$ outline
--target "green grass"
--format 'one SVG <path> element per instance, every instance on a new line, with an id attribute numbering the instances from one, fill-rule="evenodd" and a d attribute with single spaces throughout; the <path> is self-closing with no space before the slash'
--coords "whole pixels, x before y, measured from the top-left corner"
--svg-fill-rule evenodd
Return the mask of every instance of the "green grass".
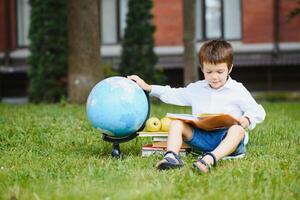
<path id="1" fill-rule="evenodd" d="M 300 102 L 296 103 L 263 103 L 267 113 L 267 118 L 263 124 L 257 126 L 255 130 L 251 132 L 247 155 L 244 159 L 229 161 L 220 161 L 218 166 L 210 174 L 200 175 L 193 172 L 191 164 L 196 157 L 190 156 L 183 158 L 186 164 L 184 168 L 176 170 L 159 172 L 154 167 L 160 156 L 142 158 L 140 151 L 141 145 L 150 142 L 145 138 L 138 138 L 121 145 L 122 152 L 127 156 L 122 160 L 112 159 L 110 155 L 111 149 L 111 144 L 102 141 L 99 133 L 91 127 L 86 118 L 84 106 L 78 106 L 65 104 L 49 105 L 28 105 L 16 106 L 0 104 L 0 199 L 126 199 L 256 199 L 300 199 Z M 170 106 L 159 104 L 152 104 L 152 115 L 161 117 L 167 112 L 190 112 L 188 108 Z"/>

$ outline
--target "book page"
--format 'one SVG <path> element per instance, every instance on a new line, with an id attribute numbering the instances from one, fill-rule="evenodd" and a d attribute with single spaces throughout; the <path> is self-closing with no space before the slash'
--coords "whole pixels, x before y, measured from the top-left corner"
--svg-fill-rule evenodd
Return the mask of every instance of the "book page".
<path id="1" fill-rule="evenodd" d="M 173 119 L 182 119 L 191 120 L 195 120 L 199 117 L 194 115 L 188 114 L 180 114 L 168 113 L 167 112 L 166 117 Z"/>
<path id="2" fill-rule="evenodd" d="M 228 128 L 234 124 L 238 124 L 238 120 L 232 116 L 228 114 L 206 114 L 208 113 L 197 115 L 197 116 L 186 114 L 177 114 L 167 113 L 166 117 L 168 117 L 172 119 L 176 119 L 181 120 L 194 126 L 202 129 L 208 131 L 210 131 L 223 128 Z"/>

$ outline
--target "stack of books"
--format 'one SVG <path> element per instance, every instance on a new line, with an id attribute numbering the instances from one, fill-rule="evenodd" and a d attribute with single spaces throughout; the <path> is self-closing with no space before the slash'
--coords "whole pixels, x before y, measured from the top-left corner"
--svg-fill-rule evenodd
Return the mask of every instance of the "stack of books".
<path id="1" fill-rule="evenodd" d="M 151 144 L 143 145 L 142 148 L 142 155 L 143 157 L 148 156 L 154 154 L 163 154 L 166 152 L 167 148 L 167 141 L 168 133 L 166 132 L 138 132 L 140 138 L 141 137 L 150 137 L 152 138 L 152 142 Z M 187 144 L 183 143 L 179 153 L 180 155 L 185 156 L 191 149 Z"/>
<path id="2" fill-rule="evenodd" d="M 195 127 L 201 128 L 201 129 L 209 131 L 218 129 L 223 128 L 228 128 L 233 125 L 239 123 L 238 119 L 237 119 L 232 116 L 228 114 L 220 113 L 203 113 L 198 115 L 182 114 L 166 113 L 166 117 L 173 119 L 181 120 Z M 152 144 L 142 146 L 142 156 L 146 156 L 154 154 L 162 154 L 166 151 L 167 147 L 167 142 L 168 132 L 147 132 L 143 131 L 138 133 L 140 137 L 152 137 Z M 184 142 L 181 148 L 179 154 L 184 155 L 191 151 L 191 148 L 186 144 Z"/>

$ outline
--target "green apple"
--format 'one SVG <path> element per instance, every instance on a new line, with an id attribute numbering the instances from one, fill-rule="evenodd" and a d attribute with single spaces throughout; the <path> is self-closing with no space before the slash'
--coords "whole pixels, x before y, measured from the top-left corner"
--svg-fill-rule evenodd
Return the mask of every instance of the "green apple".
<path id="1" fill-rule="evenodd" d="M 169 130 L 170 125 L 172 120 L 170 118 L 166 117 L 165 117 L 161 119 L 161 130 L 165 132 L 168 132 Z"/>
<path id="2" fill-rule="evenodd" d="M 149 118 L 146 122 L 146 130 L 152 132 L 159 131 L 161 127 L 161 123 L 159 119 L 156 117 L 153 117 Z"/>

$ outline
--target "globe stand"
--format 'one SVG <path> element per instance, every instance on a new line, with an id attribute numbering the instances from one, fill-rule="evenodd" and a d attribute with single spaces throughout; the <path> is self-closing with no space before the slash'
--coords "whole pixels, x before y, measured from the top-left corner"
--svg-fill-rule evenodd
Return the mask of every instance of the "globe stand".
<path id="1" fill-rule="evenodd" d="M 102 139 L 105 141 L 112 143 L 112 151 L 111 153 L 112 157 L 117 158 L 122 158 L 122 154 L 120 148 L 120 143 L 126 142 L 131 140 L 138 136 L 138 134 L 136 133 L 134 133 L 128 136 L 120 138 L 110 136 L 104 133 L 103 132 Z M 149 94 L 148 92 L 144 90 L 144 92 L 146 96 L 148 104 L 148 112 L 146 118 L 146 119 L 143 124 L 137 132 L 138 132 L 144 129 L 146 122 L 150 115 L 150 101 Z"/>
<path id="2" fill-rule="evenodd" d="M 127 137 L 119 138 L 112 137 L 103 133 L 102 139 L 105 141 L 112 143 L 112 151 L 111 153 L 112 157 L 117 158 L 121 158 L 122 156 L 122 154 L 120 148 L 120 143 L 126 142 L 131 140 L 135 138 L 135 137 L 139 135 L 135 133 L 128 136 Z"/>

